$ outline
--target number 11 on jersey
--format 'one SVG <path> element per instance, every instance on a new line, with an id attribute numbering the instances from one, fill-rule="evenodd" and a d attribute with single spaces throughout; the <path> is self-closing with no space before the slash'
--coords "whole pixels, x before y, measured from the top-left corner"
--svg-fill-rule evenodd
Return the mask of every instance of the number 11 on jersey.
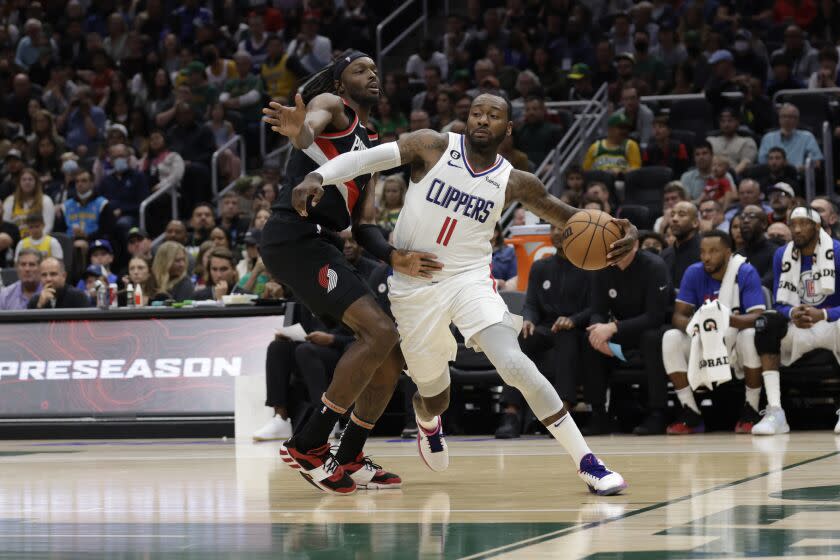
<path id="1" fill-rule="evenodd" d="M 447 246 L 453 233 L 458 221 L 455 219 L 447 217 L 444 222 L 437 238 L 436 243 L 445 246 Z"/>

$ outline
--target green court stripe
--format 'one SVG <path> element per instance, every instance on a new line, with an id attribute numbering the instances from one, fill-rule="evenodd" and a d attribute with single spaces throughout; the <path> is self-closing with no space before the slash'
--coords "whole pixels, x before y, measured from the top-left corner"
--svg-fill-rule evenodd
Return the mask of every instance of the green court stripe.
<path id="1" fill-rule="evenodd" d="M 461 560 L 483 560 L 497 555 L 514 551 L 529 546 L 539 544 L 559 536 L 564 536 L 624 519 L 675 504 L 734 486 L 749 482 L 777 472 L 781 472 L 838 455 L 840 451 L 835 451 L 785 466 L 779 469 L 771 470 L 734 481 L 722 484 L 684 496 L 661 502 L 613 517 L 556 531 L 526 540 L 514 543 L 492 550 L 461 558 Z"/>

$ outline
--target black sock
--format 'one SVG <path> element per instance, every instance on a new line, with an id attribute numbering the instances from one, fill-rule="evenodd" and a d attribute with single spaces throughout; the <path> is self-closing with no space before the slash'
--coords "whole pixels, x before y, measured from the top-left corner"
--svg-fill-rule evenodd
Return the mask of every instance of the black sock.
<path id="1" fill-rule="evenodd" d="M 306 423 L 294 437 L 297 448 L 303 451 L 307 451 L 322 446 L 327 442 L 332 431 L 341 414 L 322 404 L 309 418 Z"/>
<path id="2" fill-rule="evenodd" d="M 352 416 L 342 436 L 339 448 L 336 454 L 336 459 L 339 464 L 345 464 L 355 460 L 361 452 L 370 433 L 370 429 L 363 427 L 356 423 Z"/>

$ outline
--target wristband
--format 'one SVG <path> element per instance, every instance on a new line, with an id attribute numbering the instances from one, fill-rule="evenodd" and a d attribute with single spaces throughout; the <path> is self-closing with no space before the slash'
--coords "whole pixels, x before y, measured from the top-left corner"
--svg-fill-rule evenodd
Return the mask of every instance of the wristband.
<path id="1" fill-rule="evenodd" d="M 390 260 L 391 252 L 396 249 L 388 243 L 379 227 L 373 224 L 361 224 L 353 228 L 353 234 L 356 240 L 364 249 L 377 258 L 385 262 L 390 264 Z"/>

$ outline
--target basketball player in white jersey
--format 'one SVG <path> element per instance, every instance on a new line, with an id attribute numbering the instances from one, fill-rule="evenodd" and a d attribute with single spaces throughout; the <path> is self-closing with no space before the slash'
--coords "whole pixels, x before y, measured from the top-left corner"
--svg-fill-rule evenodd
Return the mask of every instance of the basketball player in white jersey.
<path id="1" fill-rule="evenodd" d="M 411 184 L 394 232 L 395 249 L 432 252 L 444 267 L 425 280 L 394 272 L 390 288 L 391 307 L 401 338 L 401 345 L 409 373 L 419 389 L 414 398 L 420 455 L 429 468 L 438 472 L 447 468 L 449 460 L 440 417 L 449 405 L 450 383 L 448 362 L 456 357 L 457 346 L 448 326 L 454 322 L 468 345 L 484 352 L 505 382 L 519 389 L 537 416 L 572 457 L 580 475 L 592 492 L 602 495 L 616 494 L 627 486 L 620 474 L 610 471 L 593 455 L 555 389 L 521 350 L 517 338 L 521 325 L 508 311 L 491 275 L 491 238 L 505 206 L 515 200 L 540 217 L 561 228 L 577 210 L 549 194 L 535 175 L 513 169 L 508 161 L 498 155 L 498 147 L 512 129 L 509 103 L 501 97 L 485 94 L 473 100 L 464 135 L 423 130 L 402 136 L 398 141 L 363 151 L 346 153 L 327 162 L 306 177 L 291 193 L 294 208 L 304 216 L 309 200 L 314 207 L 324 193 L 323 185 L 339 184 L 347 178 L 411 164 Z M 627 234 L 611 247 L 610 262 L 617 262 L 636 244 L 636 230 L 627 220 L 616 220 Z"/>

